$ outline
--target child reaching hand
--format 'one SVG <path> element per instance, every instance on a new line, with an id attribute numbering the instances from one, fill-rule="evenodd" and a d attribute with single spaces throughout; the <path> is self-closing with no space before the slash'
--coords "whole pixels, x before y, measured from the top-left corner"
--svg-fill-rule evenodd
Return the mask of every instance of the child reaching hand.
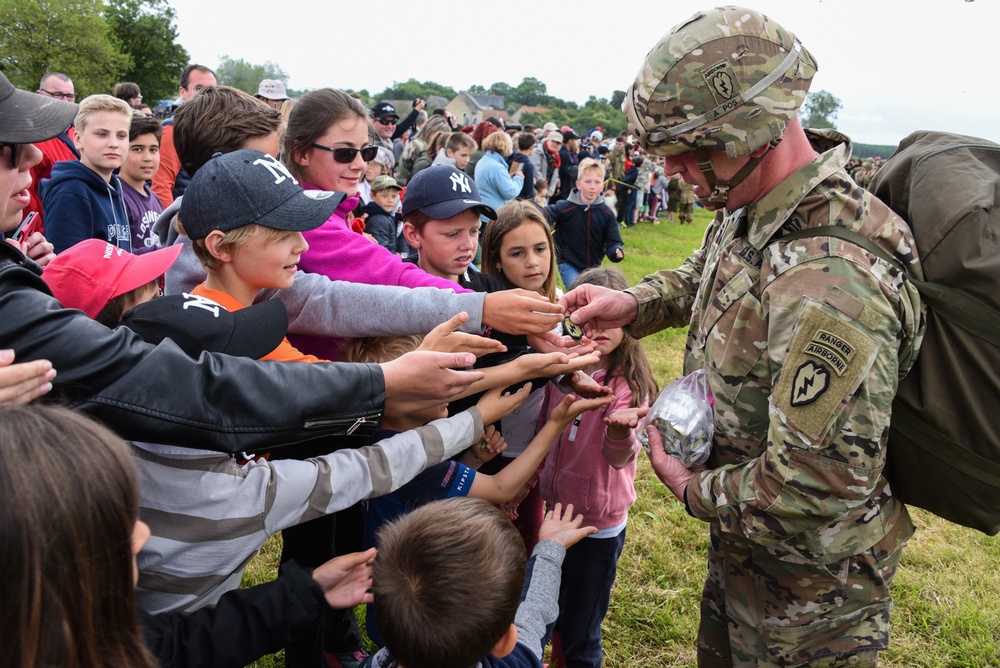
<path id="1" fill-rule="evenodd" d="M 472 446 L 476 457 L 464 457 L 457 461 L 444 461 L 428 468 L 394 492 L 367 501 L 364 516 L 364 548 L 376 547 L 376 533 L 387 523 L 432 501 L 466 496 L 498 504 L 507 503 L 522 489 L 528 479 L 533 475 L 553 444 L 566 427 L 581 415 L 612 402 L 611 396 L 594 399 L 581 399 L 567 395 L 553 410 L 548 420 L 521 453 L 498 472 L 491 474 L 478 472 L 478 462 L 489 461 L 494 455 L 485 436 L 480 444 Z M 384 431 L 378 432 L 373 438 L 384 439 L 401 430 L 415 429 L 428 420 L 447 416 L 446 406 L 383 419 Z M 384 644 L 379 628 L 374 607 L 369 606 L 366 615 L 366 625 L 369 638 L 379 646 Z M 368 350 L 392 350 L 396 348 L 396 339 Z M 355 340 L 345 353 L 350 357 L 360 340 Z M 480 402 L 497 394 L 500 390 L 492 390 Z"/>
<path id="2" fill-rule="evenodd" d="M 634 484 L 637 454 L 640 446 L 635 429 L 658 390 L 647 359 L 638 342 L 619 328 L 595 331 L 593 337 L 601 354 L 600 360 L 589 369 L 595 380 L 613 388 L 615 400 L 603 409 L 579 416 L 551 449 L 539 472 L 541 494 L 550 509 L 558 501 L 572 504 L 584 514 L 584 523 L 597 527 L 598 531 L 568 550 L 563 567 L 564 575 L 559 598 L 559 616 L 552 639 L 553 664 L 601 666 L 601 624 L 607 612 L 618 559 L 623 551 L 628 510 L 636 498 Z M 623 275 L 615 269 L 594 268 L 583 272 L 572 285 L 593 284 L 617 290 L 625 289 L 628 285 Z M 545 414 L 551 414 L 563 397 L 551 384 L 546 387 Z"/>

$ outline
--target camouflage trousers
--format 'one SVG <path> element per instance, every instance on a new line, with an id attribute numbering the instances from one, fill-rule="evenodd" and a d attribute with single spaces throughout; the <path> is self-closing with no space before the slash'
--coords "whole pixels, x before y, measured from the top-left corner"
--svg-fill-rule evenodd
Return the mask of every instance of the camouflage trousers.
<path id="1" fill-rule="evenodd" d="M 812 668 L 877 667 L 877 652 L 888 647 L 891 600 L 889 586 L 897 567 L 902 549 L 914 529 L 909 521 L 903 521 L 871 549 L 831 564 L 790 561 L 788 555 L 720 532 L 717 524 L 712 527 L 709 550 L 708 573 L 701 604 L 701 620 L 698 637 L 699 668 L 748 668 L 808 666 Z"/>
<path id="2" fill-rule="evenodd" d="M 692 223 L 693 221 L 694 203 L 681 203 L 679 206 L 679 224 Z"/>

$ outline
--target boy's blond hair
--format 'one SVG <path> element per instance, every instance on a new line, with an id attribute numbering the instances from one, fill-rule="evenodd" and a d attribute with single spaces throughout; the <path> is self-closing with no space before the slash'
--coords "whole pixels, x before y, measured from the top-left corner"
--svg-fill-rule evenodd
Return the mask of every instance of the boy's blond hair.
<path id="1" fill-rule="evenodd" d="M 126 101 L 104 94 L 95 94 L 85 98 L 80 102 L 78 112 L 74 122 L 74 128 L 78 134 L 83 134 L 92 114 L 103 112 L 115 112 L 123 115 L 131 122 L 133 110 Z"/>
<path id="2" fill-rule="evenodd" d="M 484 500 L 461 497 L 431 502 L 381 528 L 377 540 L 379 550 L 374 565 L 374 609 L 380 632 L 393 659 L 402 666 L 434 666 L 438 668 L 467 668 L 484 658 L 508 631 L 515 618 L 526 573 L 526 554 L 517 529 L 496 506 Z M 475 596 L 469 596 L 470 577 L 474 573 Z M 433 629 L 428 629 L 428 620 L 434 620 Z"/>
<path id="3" fill-rule="evenodd" d="M 372 363 L 382 363 L 389 362 L 417 349 L 423 340 L 423 335 L 402 335 L 400 336 L 363 337 L 352 339 L 345 349 L 341 356 L 341 360 L 345 362 Z"/>
<path id="4" fill-rule="evenodd" d="M 478 148 L 474 139 L 469 135 L 463 132 L 455 132 L 450 134 L 445 145 L 446 150 L 456 151 L 465 148 L 474 151 Z"/>
<path id="5" fill-rule="evenodd" d="M 604 165 L 593 158 L 586 158 L 579 163 L 578 170 L 578 179 L 581 179 L 587 171 L 594 171 L 599 172 L 602 179 L 605 177 L 606 173 Z"/>
<path id="6" fill-rule="evenodd" d="M 271 228 L 254 223 L 251 223 L 242 227 L 225 232 L 223 238 L 216 246 L 217 251 L 231 253 L 258 235 L 264 235 L 264 243 L 272 243 L 287 234 L 286 230 Z M 218 270 L 224 263 L 209 252 L 204 238 L 192 240 L 192 249 L 206 271 Z M 188 236 L 179 217 L 174 221 L 174 227 L 181 234 Z"/>

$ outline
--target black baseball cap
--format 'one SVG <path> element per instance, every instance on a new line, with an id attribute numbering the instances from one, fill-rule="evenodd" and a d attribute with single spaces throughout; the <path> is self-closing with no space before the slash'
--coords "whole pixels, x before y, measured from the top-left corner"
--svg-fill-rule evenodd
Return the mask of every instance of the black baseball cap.
<path id="1" fill-rule="evenodd" d="M 305 191 L 282 163 L 269 155 L 253 149 L 243 149 L 231 153 L 214 155 L 193 177 L 183 197 L 179 216 L 182 224 L 191 239 L 203 239 L 214 230 L 225 232 L 254 223 L 274 229 L 293 231 L 305 231 L 317 228 L 329 219 L 345 196 L 344 193 L 313 190 Z"/>
<path id="2" fill-rule="evenodd" d="M 479 191 L 475 181 L 464 172 L 449 165 L 433 165 L 420 171 L 408 181 L 402 206 L 402 213 L 404 217 L 410 212 L 419 210 L 431 218 L 437 220 L 447 219 L 469 209 L 475 208 L 490 220 L 497 220 L 497 214 L 495 210 L 481 201 Z"/>
<path id="3" fill-rule="evenodd" d="M 73 122 L 78 110 L 78 105 L 18 89 L 11 84 L 4 74 L 0 73 L 0 142 L 15 144 L 25 144 L 43 141 L 54 137 L 65 131 Z"/>
<path id="4" fill-rule="evenodd" d="M 260 359 L 275 350 L 285 337 L 288 325 L 287 312 L 283 302 L 277 299 L 272 299 L 232 312 L 210 299 L 185 293 L 157 298 L 139 305 L 123 314 L 121 324 L 137 333 L 145 342 L 156 344 L 171 338 L 189 357 L 198 358 L 203 351 Z"/>
<path id="5" fill-rule="evenodd" d="M 380 119 L 389 117 L 393 117 L 398 120 L 399 116 L 396 111 L 393 105 L 387 102 L 380 102 L 371 108 L 371 114 L 374 119 Z"/>

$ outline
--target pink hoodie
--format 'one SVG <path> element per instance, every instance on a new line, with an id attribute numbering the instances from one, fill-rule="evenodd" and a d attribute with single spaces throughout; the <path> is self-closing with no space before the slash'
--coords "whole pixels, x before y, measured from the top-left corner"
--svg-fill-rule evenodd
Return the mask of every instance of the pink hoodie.
<path id="1" fill-rule="evenodd" d="M 610 385 L 616 398 L 610 405 L 584 413 L 561 434 L 532 480 L 539 480 L 542 497 L 550 508 L 557 502 L 564 505 L 572 503 L 575 512 L 584 514 L 584 525 L 591 525 L 601 529 L 614 527 L 626 521 L 628 510 L 636 499 L 634 480 L 640 443 L 634 430 L 623 441 L 609 438 L 603 418 L 617 410 L 628 408 L 632 401 L 632 393 L 626 381 L 618 375 L 606 382 L 604 369 L 592 376 L 598 383 Z M 545 400 L 541 414 L 548 417 L 565 396 L 550 382 L 545 387 Z M 539 428 L 544 424 L 544 420 L 539 420 Z"/>
<path id="2" fill-rule="evenodd" d="M 377 285 L 390 285 L 410 287 L 434 287 L 461 292 L 470 292 L 455 283 L 426 273 L 415 264 L 403 262 L 400 257 L 350 229 L 346 216 L 358 205 L 359 197 L 353 196 L 344 199 L 329 220 L 318 228 L 302 233 L 311 248 L 300 259 L 299 270 L 326 275 L 330 279 Z M 293 345 L 303 351 L 324 359 L 337 360 L 346 344 L 346 339 L 302 336 L 290 336 Z M 319 190 L 316 186 L 302 182 L 302 187 L 307 190 Z M 366 308 L 366 304 L 358 304 L 358 308 Z"/>

